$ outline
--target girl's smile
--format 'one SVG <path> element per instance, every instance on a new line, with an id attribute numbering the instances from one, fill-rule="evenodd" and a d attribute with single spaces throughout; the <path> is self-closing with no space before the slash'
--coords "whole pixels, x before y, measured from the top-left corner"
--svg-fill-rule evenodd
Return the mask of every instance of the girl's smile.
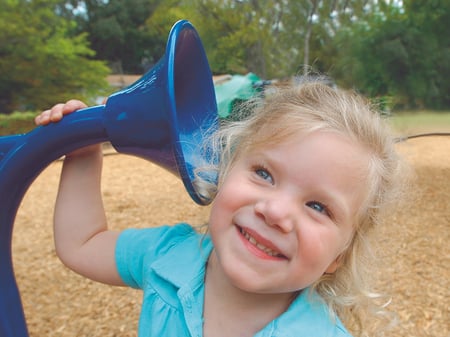
<path id="1" fill-rule="evenodd" d="M 280 252 L 282 251 L 269 240 L 266 239 L 260 236 L 255 232 L 249 229 L 245 229 L 241 227 L 237 226 L 237 229 L 240 234 L 240 238 L 242 239 L 244 243 L 251 253 L 255 254 L 259 258 L 271 260 L 283 260 L 288 258 Z"/>
<path id="2" fill-rule="evenodd" d="M 338 266 L 340 257 L 352 238 L 356 215 L 361 205 L 365 191 L 365 178 L 367 174 L 367 153 L 342 135 L 322 131 L 304 135 L 299 133 L 282 143 L 262 149 L 254 149 L 237 158 L 219 190 L 211 210 L 210 230 L 219 264 L 234 286 L 243 290 L 258 293 L 278 293 L 298 291 L 312 284 L 325 273 L 333 273 Z"/>

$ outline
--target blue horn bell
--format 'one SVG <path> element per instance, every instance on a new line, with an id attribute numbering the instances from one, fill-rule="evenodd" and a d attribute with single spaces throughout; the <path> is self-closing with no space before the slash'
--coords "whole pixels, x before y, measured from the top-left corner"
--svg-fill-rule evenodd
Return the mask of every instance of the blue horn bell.
<path id="1" fill-rule="evenodd" d="M 105 104 L 80 110 L 65 117 L 58 123 L 37 127 L 28 133 L 23 134 L 0 137 L 0 337 L 28 336 L 22 305 L 13 270 L 11 251 L 12 230 L 18 208 L 27 190 L 36 177 L 53 161 L 74 150 L 88 145 L 109 141 L 118 152 L 135 155 L 149 160 L 180 176 L 191 198 L 200 205 L 209 203 L 196 188 L 193 182 L 195 178 L 195 169 L 205 164 L 209 159 L 199 145 L 203 143 L 205 134 L 216 130 L 218 124 L 217 109 L 211 71 L 200 39 L 195 29 L 188 21 L 182 20 L 173 26 L 168 39 L 165 54 L 158 63 L 134 84 L 110 96 Z"/>

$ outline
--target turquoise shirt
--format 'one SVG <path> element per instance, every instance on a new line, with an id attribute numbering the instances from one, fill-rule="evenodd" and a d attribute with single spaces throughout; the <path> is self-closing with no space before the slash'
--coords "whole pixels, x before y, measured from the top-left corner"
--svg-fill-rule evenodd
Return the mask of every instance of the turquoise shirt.
<path id="1" fill-rule="evenodd" d="M 143 300 L 139 324 L 138 336 L 143 337 L 202 337 L 205 265 L 213 247 L 209 236 L 196 233 L 192 227 L 186 224 L 144 229 L 128 229 L 120 235 L 116 249 L 116 262 L 119 273 L 126 284 L 143 290 Z M 331 318 L 326 305 L 317 294 L 310 294 L 305 289 L 293 302 L 287 311 L 271 322 L 254 336 L 257 337 L 350 337 L 350 335 L 339 320 Z"/>

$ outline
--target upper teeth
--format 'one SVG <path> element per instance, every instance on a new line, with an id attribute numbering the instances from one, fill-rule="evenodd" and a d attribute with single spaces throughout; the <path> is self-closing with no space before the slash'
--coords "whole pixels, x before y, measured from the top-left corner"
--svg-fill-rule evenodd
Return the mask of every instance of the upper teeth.
<path id="1" fill-rule="evenodd" d="M 252 244 L 258 248 L 263 251 L 267 254 L 271 256 L 278 257 L 282 256 L 282 255 L 272 249 L 267 247 L 256 241 L 257 240 L 244 230 L 242 228 L 241 231 L 244 237 Z"/>

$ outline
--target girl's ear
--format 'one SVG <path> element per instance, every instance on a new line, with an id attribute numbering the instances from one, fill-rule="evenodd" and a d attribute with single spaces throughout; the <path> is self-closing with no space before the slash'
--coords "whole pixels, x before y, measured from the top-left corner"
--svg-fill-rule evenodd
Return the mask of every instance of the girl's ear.
<path id="1" fill-rule="evenodd" d="M 345 253 L 341 253 L 341 254 L 337 256 L 335 260 L 329 265 L 325 272 L 325 274 L 331 274 L 335 273 L 338 268 L 341 264 L 344 254 Z"/>

